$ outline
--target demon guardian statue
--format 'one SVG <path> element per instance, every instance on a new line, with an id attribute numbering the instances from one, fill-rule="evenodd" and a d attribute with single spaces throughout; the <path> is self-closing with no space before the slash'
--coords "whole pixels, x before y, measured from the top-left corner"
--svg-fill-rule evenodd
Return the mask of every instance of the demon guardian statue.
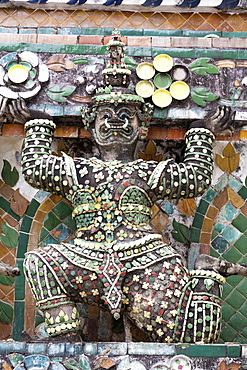
<path id="1" fill-rule="evenodd" d="M 145 137 L 153 108 L 127 88 L 130 73 L 123 61 L 124 47 L 117 32 L 108 44 L 108 53 L 111 60 L 103 72 L 105 85 L 94 98 L 93 109 L 84 109 L 82 115 L 85 126 L 90 129 L 100 151 L 100 158 L 79 158 L 73 159 L 65 154 L 61 157 L 51 155 L 50 149 L 55 123 L 44 114 L 30 111 L 30 120 L 25 124 L 26 136 L 22 156 L 23 173 L 26 180 L 33 186 L 62 196 L 71 201 L 78 234 L 71 244 L 49 245 L 27 253 L 25 263 L 25 273 L 39 308 L 43 312 L 49 336 L 62 338 L 77 339 L 72 335 L 82 329 L 76 306 L 78 302 L 92 303 L 105 307 L 117 319 L 123 314 L 149 336 L 150 340 L 160 342 L 200 342 L 211 343 L 217 340 L 220 328 L 221 306 L 220 291 L 229 267 L 232 273 L 247 275 L 246 267 L 216 261 L 213 267 L 211 258 L 199 258 L 194 271 L 188 271 L 178 253 L 170 246 L 164 243 L 161 235 L 154 233 L 149 224 L 152 206 L 157 199 L 193 198 L 202 195 L 210 184 L 213 167 L 212 145 L 214 135 L 229 126 L 231 119 L 230 110 L 220 107 L 215 114 L 201 121 L 194 122 L 186 134 L 186 149 L 183 163 L 176 164 L 173 159 L 161 162 L 134 160 L 134 152 L 138 138 Z"/>

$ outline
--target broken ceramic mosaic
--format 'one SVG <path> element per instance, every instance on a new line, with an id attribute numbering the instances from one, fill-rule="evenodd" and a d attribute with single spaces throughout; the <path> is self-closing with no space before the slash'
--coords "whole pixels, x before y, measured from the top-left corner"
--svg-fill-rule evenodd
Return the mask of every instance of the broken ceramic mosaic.
<path id="1" fill-rule="evenodd" d="M 101 305 L 109 310 L 117 320 L 122 312 L 154 341 L 177 342 L 215 342 L 219 336 L 221 308 L 220 303 L 221 287 L 225 280 L 220 274 L 222 267 L 220 263 L 216 263 L 217 271 L 210 271 L 200 266 L 189 273 L 177 252 L 170 246 L 164 243 L 161 235 L 155 234 L 149 224 L 152 204 L 158 199 L 193 198 L 203 193 L 210 184 L 213 166 L 212 151 L 213 133 L 227 127 L 231 120 L 230 110 L 223 108 L 204 120 L 193 123 L 186 135 L 187 148 L 184 162 L 179 164 L 171 160 L 161 162 L 134 160 L 134 151 L 138 137 L 145 137 L 153 108 L 125 86 L 129 69 L 112 54 L 113 62 L 105 73 L 105 87 L 97 93 L 93 109 L 83 110 L 83 121 L 92 128 L 93 135 L 99 147 L 101 158 L 73 159 L 65 154 L 60 158 L 50 154 L 50 146 L 55 124 L 48 116 L 29 110 L 30 118 L 25 126 L 27 135 L 23 152 L 23 174 L 31 185 L 64 196 L 72 202 L 73 212 L 77 227 L 77 235 L 73 244 L 48 245 L 28 253 L 25 266 L 26 275 L 40 309 L 45 315 L 48 335 L 61 338 L 65 335 L 74 340 L 79 337 L 74 336 L 81 328 L 76 302 L 84 302 Z M 108 46 L 123 54 L 124 46 L 119 35 L 116 31 Z M 229 265 L 237 272 L 247 273 L 243 267 Z"/>

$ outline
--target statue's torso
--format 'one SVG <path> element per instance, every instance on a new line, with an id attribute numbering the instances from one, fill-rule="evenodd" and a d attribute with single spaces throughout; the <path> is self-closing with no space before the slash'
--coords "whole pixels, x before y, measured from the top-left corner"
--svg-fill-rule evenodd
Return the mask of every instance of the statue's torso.
<path id="1" fill-rule="evenodd" d="M 146 162 L 139 160 L 128 163 L 121 163 L 120 161 L 104 162 L 95 158 L 87 160 L 83 159 L 76 160 L 75 163 L 78 184 L 72 187 L 71 194 L 71 199 L 73 206 L 73 217 L 75 218 L 77 226 L 77 238 L 92 242 L 97 242 L 103 244 L 106 248 L 115 244 L 125 242 L 131 242 L 146 236 L 153 232 L 149 224 L 152 214 L 152 208 L 154 195 L 148 184 L 148 179 L 156 165 L 155 162 Z"/>

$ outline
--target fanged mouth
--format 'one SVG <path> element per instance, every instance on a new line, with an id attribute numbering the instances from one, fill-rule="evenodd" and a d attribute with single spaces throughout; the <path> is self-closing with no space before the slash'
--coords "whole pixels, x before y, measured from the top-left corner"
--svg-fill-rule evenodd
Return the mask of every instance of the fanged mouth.
<path id="1" fill-rule="evenodd" d="M 129 137 L 133 134 L 134 130 L 134 127 L 127 122 L 123 124 L 118 124 L 114 123 L 114 124 L 108 122 L 104 122 L 99 128 L 99 132 L 102 138 L 107 138 L 113 135 L 123 136 L 125 137 Z"/>

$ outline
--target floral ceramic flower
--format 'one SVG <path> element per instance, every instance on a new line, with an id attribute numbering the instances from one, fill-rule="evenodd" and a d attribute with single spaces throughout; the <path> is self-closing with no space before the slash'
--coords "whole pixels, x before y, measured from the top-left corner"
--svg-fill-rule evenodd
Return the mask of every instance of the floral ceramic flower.
<path id="1" fill-rule="evenodd" d="M 29 51 L 25 51 L 19 54 L 15 52 L 7 54 L 0 59 L 0 93 L 3 97 L 15 100 L 19 98 L 26 99 L 30 98 L 34 96 L 40 91 L 41 87 L 41 83 L 47 82 L 49 78 L 49 74 L 48 67 L 44 64 L 40 63 L 37 55 Z"/>

